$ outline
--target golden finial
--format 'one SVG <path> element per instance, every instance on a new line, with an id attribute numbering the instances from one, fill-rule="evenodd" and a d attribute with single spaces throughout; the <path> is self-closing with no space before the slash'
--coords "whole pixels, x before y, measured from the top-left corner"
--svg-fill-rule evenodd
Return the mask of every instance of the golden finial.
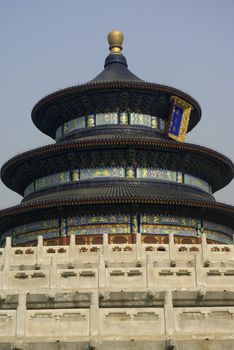
<path id="1" fill-rule="evenodd" d="M 122 46 L 121 46 L 123 42 L 124 38 L 123 33 L 119 31 L 115 30 L 112 30 L 108 35 L 109 49 L 111 52 L 112 53 L 116 54 L 120 54 L 122 50 Z"/>

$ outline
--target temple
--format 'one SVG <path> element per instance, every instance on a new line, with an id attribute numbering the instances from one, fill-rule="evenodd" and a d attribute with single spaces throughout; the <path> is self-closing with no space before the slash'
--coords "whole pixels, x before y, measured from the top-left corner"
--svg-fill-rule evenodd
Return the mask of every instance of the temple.
<path id="1" fill-rule="evenodd" d="M 213 194 L 227 185 L 234 178 L 234 166 L 231 160 L 214 150 L 185 142 L 186 134 L 192 131 L 201 119 L 201 108 L 194 98 L 175 88 L 142 80 L 129 70 L 126 58 L 122 53 L 123 33 L 113 30 L 108 36 L 110 52 L 105 61 L 104 70 L 89 82 L 57 91 L 41 99 L 32 110 L 32 120 L 39 130 L 54 139 L 55 143 L 17 155 L 4 164 L 1 171 L 1 178 L 5 185 L 23 197 L 21 204 L 0 211 L 0 256 L 2 260 L 0 318 L 6 327 L 0 333 L 0 343 L 3 349 L 39 348 L 58 349 L 56 342 L 71 344 L 65 349 L 106 349 L 112 345 L 119 349 L 168 349 L 194 349 L 206 342 L 211 350 L 210 334 L 222 332 L 215 346 L 233 346 L 234 282 L 234 252 L 233 247 L 234 221 L 234 207 L 216 201 Z M 219 329 L 223 320 L 227 322 L 227 334 Z M 209 307 L 207 322 L 202 309 Z M 205 330 L 196 331 L 200 323 Z M 223 332 L 229 340 L 222 340 Z"/>
<path id="2" fill-rule="evenodd" d="M 43 132 L 56 140 L 55 144 L 33 150 L 19 155 L 11 159 L 3 166 L 1 174 L 2 180 L 8 187 L 24 197 L 21 205 L 0 212 L 1 243 L 3 246 L 7 236 L 11 236 L 14 245 L 31 245 L 37 241 L 37 236 L 41 235 L 46 239 L 48 244 L 68 243 L 71 234 L 75 232 L 77 244 L 101 243 L 103 233 L 107 233 L 111 243 L 134 243 L 139 232 L 142 236 L 142 242 L 159 243 L 167 243 L 169 234 L 173 232 L 177 243 L 191 242 L 195 244 L 203 231 L 210 242 L 231 243 L 233 233 L 233 208 L 215 201 L 213 193 L 228 184 L 233 177 L 234 169 L 232 162 L 224 156 L 214 151 L 200 146 L 184 143 L 181 138 L 194 128 L 201 118 L 201 110 L 199 104 L 187 94 L 171 87 L 145 82 L 133 74 L 128 68 L 126 59 L 121 52 L 123 36 L 117 32 L 109 34 L 110 54 L 106 59 L 104 69 L 98 76 L 88 83 L 58 91 L 44 98 L 33 108 L 32 117 L 34 124 Z"/>

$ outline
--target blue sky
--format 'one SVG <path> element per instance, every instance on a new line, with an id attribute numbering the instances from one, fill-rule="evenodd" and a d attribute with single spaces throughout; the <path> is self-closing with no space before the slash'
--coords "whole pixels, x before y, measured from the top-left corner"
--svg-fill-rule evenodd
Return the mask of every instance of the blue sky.
<path id="1" fill-rule="evenodd" d="M 108 52 L 107 33 L 113 29 L 118 29 L 124 32 L 125 37 L 123 53 L 127 58 L 130 69 L 141 78 L 147 81 L 163 83 L 174 86 L 188 93 L 198 100 L 202 108 L 202 120 L 187 138 L 187 142 L 195 143 L 212 148 L 234 160 L 234 144 L 233 140 L 234 122 L 233 94 L 234 90 L 234 23 L 233 19 L 234 1 L 230 0 L 215 1 L 187 0 L 168 1 L 148 0 L 127 0 L 123 1 L 89 0 L 0 0 L 0 34 L 1 56 L 0 63 L 0 99 L 1 103 L 0 118 L 1 122 L 0 153 L 0 162 L 1 166 L 7 159 L 18 153 L 53 141 L 37 130 L 31 121 L 30 113 L 35 103 L 43 96 L 62 87 L 86 82 L 98 74 L 103 68 L 104 60 Z M 20 201 L 20 197 L 1 184 L 0 188 L 1 208 L 16 204 Z M 215 195 L 216 200 L 234 204 L 234 182 Z"/>

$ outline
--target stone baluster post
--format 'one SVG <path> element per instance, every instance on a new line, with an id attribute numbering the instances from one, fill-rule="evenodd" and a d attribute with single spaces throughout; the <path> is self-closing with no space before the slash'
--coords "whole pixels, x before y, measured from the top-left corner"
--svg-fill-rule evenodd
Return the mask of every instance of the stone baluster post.
<path id="1" fill-rule="evenodd" d="M 199 254 L 195 254 L 195 269 L 196 285 L 198 289 L 202 289 L 204 286 L 204 268 L 202 262 L 202 256 Z"/>
<path id="2" fill-rule="evenodd" d="M 57 261 L 56 256 L 54 256 L 51 258 L 50 275 L 50 288 L 52 289 L 56 288 L 57 284 Z"/>
<path id="3" fill-rule="evenodd" d="M 168 337 L 172 335 L 174 332 L 174 320 L 173 307 L 172 292 L 169 290 L 165 292 L 164 308 L 165 326 L 165 332 Z"/>
<path id="4" fill-rule="evenodd" d="M 109 259 L 109 247 L 108 238 L 108 234 L 104 233 L 103 236 L 103 253 L 105 261 L 108 261 Z"/>
<path id="5" fill-rule="evenodd" d="M 147 252 L 146 259 L 146 265 L 147 281 L 147 286 L 148 288 L 152 288 L 154 286 L 154 282 L 153 265 L 153 261 L 151 252 Z"/>
<path id="6" fill-rule="evenodd" d="M 91 297 L 90 314 L 90 337 L 95 336 L 98 334 L 99 330 L 98 319 L 99 321 L 99 296 L 98 291 L 95 291 L 91 293 Z"/>
<path id="7" fill-rule="evenodd" d="M 98 260 L 99 258 L 98 265 L 98 282 L 99 288 L 105 288 L 106 281 L 105 264 L 105 259 L 103 255 L 99 255 Z"/>
<path id="8" fill-rule="evenodd" d="M 201 243 L 202 253 L 202 257 L 203 261 L 208 260 L 209 255 L 208 257 L 207 239 L 206 234 L 203 234 L 201 237 Z"/>
<path id="9" fill-rule="evenodd" d="M 38 236 L 37 246 L 36 251 L 36 264 L 40 265 L 43 259 L 43 236 Z"/>
<path id="10" fill-rule="evenodd" d="M 176 260 L 176 245 L 174 243 L 174 235 L 175 234 L 171 233 L 169 235 L 169 259 L 172 260 Z"/>
<path id="11" fill-rule="evenodd" d="M 142 260 L 142 248 L 141 237 L 141 233 L 137 233 L 136 236 L 136 259 L 138 260 Z"/>
<path id="12" fill-rule="evenodd" d="M 71 234 L 70 237 L 69 253 L 69 263 L 73 263 L 75 261 L 76 253 L 76 247 L 75 238 L 75 234 Z"/>
<path id="13" fill-rule="evenodd" d="M 26 294 L 20 293 L 18 296 L 18 304 L 16 312 L 16 336 L 23 336 L 25 335 L 26 317 Z"/>
<path id="14" fill-rule="evenodd" d="M 7 290 L 9 286 L 9 272 L 10 268 L 11 250 L 12 250 L 11 243 L 11 237 L 7 237 L 6 240 L 6 244 L 4 250 L 4 263 L 2 277 L 2 290 Z"/>

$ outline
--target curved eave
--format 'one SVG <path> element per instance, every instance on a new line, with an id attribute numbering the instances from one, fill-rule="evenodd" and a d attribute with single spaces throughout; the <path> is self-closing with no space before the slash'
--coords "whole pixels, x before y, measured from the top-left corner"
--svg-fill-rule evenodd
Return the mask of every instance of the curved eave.
<path id="1" fill-rule="evenodd" d="M 14 157 L 4 164 L 1 170 L 1 178 L 5 185 L 14 191 L 18 192 L 19 194 L 23 194 L 24 188 L 28 183 L 21 185 L 19 183 L 14 177 L 18 167 L 24 163 L 28 163 L 29 169 L 30 171 L 30 166 L 29 162 L 48 157 L 65 154 L 67 157 L 67 153 L 82 150 L 107 149 L 130 147 L 137 147 L 158 151 L 172 152 L 185 154 L 190 153 L 200 157 L 209 159 L 215 162 L 222 170 L 224 178 L 221 179 L 223 185 L 218 188 L 214 188 L 214 192 L 228 184 L 234 178 L 234 166 L 231 160 L 217 152 L 205 147 L 191 144 L 174 142 L 172 141 L 152 139 L 136 138 L 128 138 L 119 136 L 118 138 L 102 139 L 81 140 L 73 142 L 54 144 L 38 148 L 21 154 Z"/>
<path id="2" fill-rule="evenodd" d="M 186 199 L 180 199 L 166 198 L 165 196 L 161 196 L 151 199 L 142 198 L 138 196 L 130 198 L 124 197 L 120 197 L 116 198 L 115 196 L 111 198 L 96 198 L 95 200 L 91 198 L 83 200 L 55 200 L 36 202 L 24 204 L 6 209 L 0 211 L 0 224 L 1 230 L 4 230 L 17 224 L 17 225 L 51 216 L 64 215 L 64 216 L 84 214 L 88 212 L 90 213 L 96 210 L 106 212 L 106 210 L 113 211 L 129 210 L 130 211 L 144 211 L 157 210 L 157 212 L 190 217 L 198 217 L 215 222 L 226 225 L 231 228 L 234 228 L 234 207 L 223 203 L 202 201 L 193 201 Z"/>
<path id="3" fill-rule="evenodd" d="M 39 130 L 51 137 L 54 139 L 56 128 L 60 125 L 68 120 L 78 117 L 87 113 L 91 113 L 104 112 L 101 98 L 98 98 L 95 107 L 93 105 L 93 96 L 100 93 L 107 94 L 123 93 L 123 95 L 118 96 L 117 101 L 109 106 L 109 110 L 112 107 L 116 109 L 123 105 L 120 100 L 124 100 L 124 105 L 127 110 L 136 104 L 136 111 L 149 114 L 153 113 L 153 107 L 154 102 L 152 98 L 154 95 L 158 97 L 163 96 L 167 97 L 166 109 L 164 108 L 163 113 L 167 112 L 170 105 L 169 98 L 174 95 L 183 99 L 193 106 L 193 110 L 191 114 L 188 131 L 191 131 L 199 121 L 201 117 L 201 108 L 197 101 L 187 94 L 175 88 L 164 85 L 137 81 L 111 81 L 109 82 L 92 82 L 63 89 L 49 95 L 40 100 L 34 107 L 32 111 L 32 120 Z M 65 113 L 60 103 L 65 103 L 68 102 L 70 111 L 72 105 L 79 104 L 78 115 L 69 115 L 69 113 Z M 139 98 L 135 98 L 130 107 L 127 102 L 134 92 L 143 95 L 139 106 Z M 108 98 L 105 102 L 105 112 L 108 105 Z M 45 114 L 50 106 L 50 111 L 49 115 Z M 60 112 L 58 112 L 58 106 L 60 106 Z M 128 96 L 126 99 L 126 92 Z"/>

